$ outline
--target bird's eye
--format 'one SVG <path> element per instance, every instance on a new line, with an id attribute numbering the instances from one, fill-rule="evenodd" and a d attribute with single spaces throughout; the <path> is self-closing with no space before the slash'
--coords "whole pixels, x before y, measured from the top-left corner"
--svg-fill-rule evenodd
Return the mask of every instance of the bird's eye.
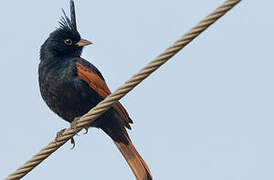
<path id="1" fill-rule="evenodd" d="M 65 39 L 64 42 L 66 45 L 72 45 L 72 40 L 70 39 Z"/>

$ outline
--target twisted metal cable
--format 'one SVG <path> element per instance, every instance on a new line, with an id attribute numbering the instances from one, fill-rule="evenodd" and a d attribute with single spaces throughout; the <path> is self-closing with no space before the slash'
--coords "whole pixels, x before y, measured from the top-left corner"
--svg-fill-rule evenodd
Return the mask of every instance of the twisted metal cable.
<path id="1" fill-rule="evenodd" d="M 89 112 L 81 117 L 77 123 L 75 129 L 68 128 L 63 132 L 62 136 L 51 142 L 36 155 L 32 157 L 32 159 L 26 162 L 23 166 L 19 168 L 5 179 L 10 180 L 14 180 L 19 179 L 23 177 L 64 144 L 85 127 L 91 124 L 97 118 L 111 107 L 115 102 L 119 100 L 140 83 L 146 78 L 153 72 L 166 62 L 195 38 L 202 32 L 208 28 L 212 24 L 242 0 L 227 0 L 225 3 L 208 16 L 196 26 L 193 28 L 180 39 L 167 49 L 154 60 L 150 62 L 147 66 L 142 69 L 129 80 L 124 83 L 123 86 L 118 89 L 112 94 L 99 103 L 96 107 L 92 108 Z"/>

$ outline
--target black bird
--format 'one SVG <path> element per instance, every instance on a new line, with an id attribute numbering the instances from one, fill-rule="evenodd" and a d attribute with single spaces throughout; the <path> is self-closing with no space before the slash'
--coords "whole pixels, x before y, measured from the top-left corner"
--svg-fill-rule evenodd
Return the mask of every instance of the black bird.
<path id="1" fill-rule="evenodd" d="M 64 15 L 60 21 L 60 27 L 51 33 L 48 38 L 41 47 L 40 53 L 39 76 L 39 83 L 41 95 L 49 108 L 65 120 L 71 123 L 78 117 L 83 115 L 105 98 L 111 93 L 100 71 L 93 65 L 91 63 L 80 57 L 84 46 L 90 45 L 91 42 L 82 38 L 77 30 L 76 21 L 74 1 L 70 0 L 70 4 L 71 18 L 69 19 L 63 10 Z M 124 107 L 117 101 L 114 106 L 97 119 L 91 126 L 101 128 L 104 132 L 110 136 L 124 157 L 138 180 L 148 180 L 152 179 L 149 169 L 145 162 L 135 148 L 132 143 L 126 130 L 126 128 L 131 129 L 130 124 L 132 121 Z"/>

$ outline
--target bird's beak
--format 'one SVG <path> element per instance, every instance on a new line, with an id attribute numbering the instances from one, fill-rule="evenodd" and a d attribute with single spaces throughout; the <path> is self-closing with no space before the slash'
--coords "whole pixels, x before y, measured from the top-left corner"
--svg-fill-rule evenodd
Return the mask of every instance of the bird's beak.
<path id="1" fill-rule="evenodd" d="M 91 44 L 93 43 L 89 41 L 84 39 L 81 39 L 80 41 L 75 44 L 78 45 L 79 47 L 83 47 Z"/>

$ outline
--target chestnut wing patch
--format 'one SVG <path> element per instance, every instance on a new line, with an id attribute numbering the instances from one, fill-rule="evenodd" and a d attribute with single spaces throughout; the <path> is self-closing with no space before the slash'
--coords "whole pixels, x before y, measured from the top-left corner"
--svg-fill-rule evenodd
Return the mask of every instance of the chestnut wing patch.
<path id="1" fill-rule="evenodd" d="M 75 63 L 76 63 L 77 74 L 80 79 L 86 82 L 89 86 L 90 87 L 99 94 L 102 98 L 106 98 L 107 96 L 111 94 L 111 92 L 106 83 L 103 79 L 101 79 L 98 75 L 88 68 L 82 65 L 80 62 L 76 61 Z M 132 121 L 129 116 L 127 112 L 120 102 L 119 103 L 118 101 L 114 103 L 113 107 L 116 112 L 117 112 L 126 123 L 126 127 L 130 129 L 130 127 L 129 123 L 132 123 Z"/>

